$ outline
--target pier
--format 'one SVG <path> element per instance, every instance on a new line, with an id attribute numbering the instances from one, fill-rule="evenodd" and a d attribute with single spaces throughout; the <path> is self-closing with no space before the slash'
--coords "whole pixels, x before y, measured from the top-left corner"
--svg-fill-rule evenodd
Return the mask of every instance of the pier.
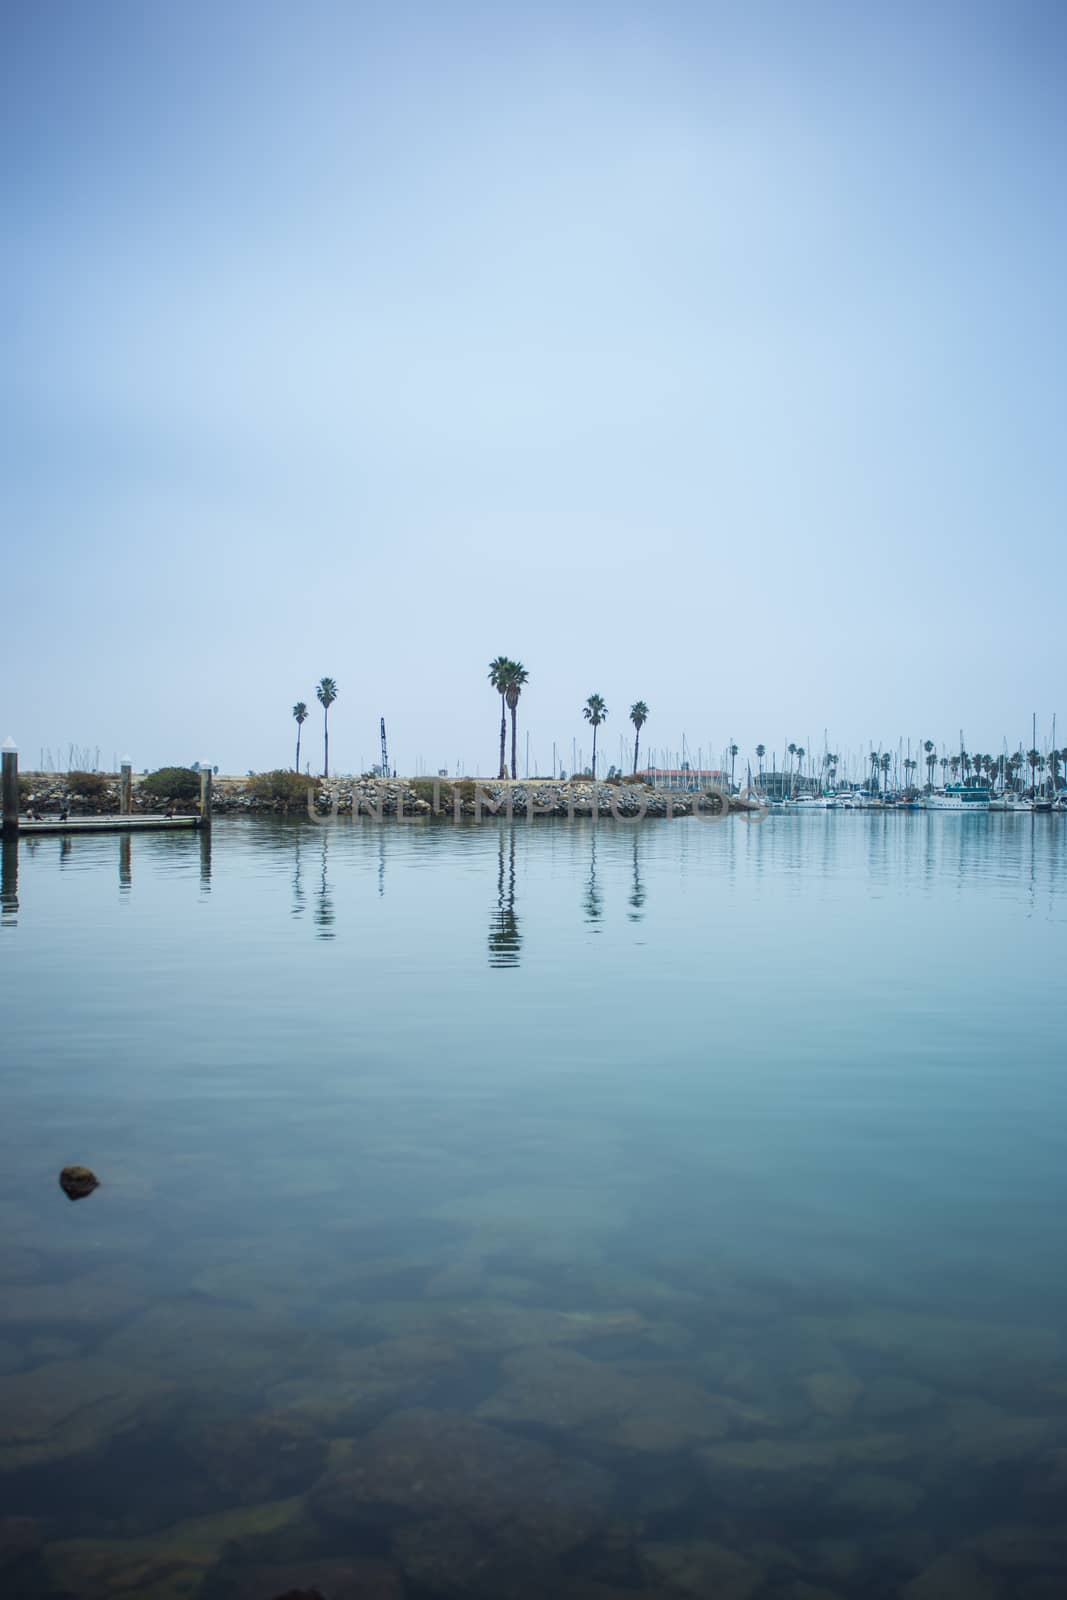
<path id="1" fill-rule="evenodd" d="M 212 774 L 210 766 L 201 768 L 199 809 L 196 813 L 177 815 L 152 813 L 132 814 L 132 764 L 129 757 L 123 757 L 120 772 L 120 812 L 111 814 L 53 815 L 38 817 L 23 817 L 20 813 L 17 748 L 10 738 L 2 746 L 2 774 L 0 778 L 0 798 L 2 802 L 2 837 L 5 842 L 15 840 L 24 835 L 51 834 L 84 834 L 206 828 L 210 827 L 212 811 Z"/>

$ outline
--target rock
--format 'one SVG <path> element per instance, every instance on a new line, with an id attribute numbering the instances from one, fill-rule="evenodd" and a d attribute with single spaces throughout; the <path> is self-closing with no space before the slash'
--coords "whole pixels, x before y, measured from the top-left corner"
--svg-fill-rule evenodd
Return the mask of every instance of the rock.
<path id="1" fill-rule="evenodd" d="M 13 1516 L 1 1516 L 0 1521 L 0 1573 L 6 1572 L 40 1550 L 43 1540 L 43 1535 L 40 1521 L 29 1517 Z"/>
<path id="2" fill-rule="evenodd" d="M 115 1600 L 116 1596 L 133 1595 L 160 1600 L 177 1600 L 199 1593 L 206 1576 L 233 1543 L 275 1533 L 293 1524 L 302 1514 L 303 1500 L 299 1498 L 184 1521 L 153 1535 L 133 1539 L 69 1539 L 45 1546 L 45 1558 L 54 1591 L 86 1600 Z M 255 1599 L 262 1600 L 263 1590 Z"/>
<path id="3" fill-rule="evenodd" d="M 862 1521 L 879 1520 L 898 1520 L 912 1515 L 923 1498 L 923 1490 L 911 1481 L 882 1474 L 861 1473 L 847 1478 L 835 1495 L 833 1501 L 834 1506 L 844 1508 L 855 1518 Z"/>
<path id="4" fill-rule="evenodd" d="M 79 1330 L 119 1320 L 145 1304 L 147 1291 L 131 1282 L 126 1271 L 118 1268 L 87 1273 L 60 1283 L 29 1283 L 10 1286 L 0 1297 L 0 1325 L 70 1328 Z"/>
<path id="5" fill-rule="evenodd" d="M 509 1535 L 524 1541 L 529 1551 L 558 1555 L 591 1536 L 607 1519 L 613 1488 L 609 1475 L 596 1467 L 454 1413 L 414 1409 L 394 1413 L 371 1433 L 353 1442 L 350 1463 L 314 1489 L 309 1504 L 314 1516 L 329 1524 L 344 1527 L 368 1519 L 378 1526 L 423 1518 L 457 1519 L 485 1532 L 507 1528 Z"/>
<path id="6" fill-rule="evenodd" d="M 456 1369 L 459 1359 L 452 1346 L 423 1336 L 384 1341 L 357 1349 L 343 1349 L 303 1378 L 285 1380 L 269 1390 L 271 1406 L 311 1421 L 328 1433 L 345 1433 L 375 1421 L 386 1408 L 422 1401 L 442 1376 Z"/>
<path id="7" fill-rule="evenodd" d="M 75 1165 L 63 1168 L 60 1174 L 59 1181 L 61 1187 L 69 1199 L 73 1201 L 85 1198 L 99 1186 L 99 1180 L 91 1170 L 85 1167 Z"/>
<path id="8" fill-rule="evenodd" d="M 326 1463 L 327 1443 L 305 1424 L 291 1417 L 252 1415 L 218 1421 L 178 1431 L 174 1442 L 194 1465 L 213 1505 L 253 1505 L 287 1498 L 308 1489 L 321 1474 Z"/>
<path id="9" fill-rule="evenodd" d="M 862 1384 L 845 1369 L 815 1372 L 802 1379 L 802 1386 L 815 1410 L 821 1414 L 837 1418 L 849 1415 L 863 1389 Z"/>
<path id="10" fill-rule="evenodd" d="M 876 1421 L 915 1414 L 928 1409 L 934 1404 L 935 1394 L 929 1386 L 907 1378 L 884 1376 L 876 1379 L 864 1390 L 859 1410 L 862 1416 Z"/>
<path id="11" fill-rule="evenodd" d="M 503 1361 L 504 1385 L 477 1409 L 481 1419 L 509 1423 L 531 1423 L 622 1448 L 669 1453 L 692 1443 L 725 1437 L 729 1427 L 727 1405 L 695 1385 L 659 1372 L 628 1372 L 563 1347 L 532 1347 L 516 1353 Z"/>
<path id="12" fill-rule="evenodd" d="M 942 1555 L 903 1588 L 901 1600 L 996 1600 L 1001 1591 L 997 1582 L 984 1571 L 973 1557 L 965 1553 L 954 1552 Z"/>
<path id="13" fill-rule="evenodd" d="M 708 1540 L 647 1543 L 640 1547 L 642 1562 L 650 1576 L 672 1594 L 691 1596 L 696 1600 L 747 1600 L 763 1583 L 765 1577 L 758 1567 L 727 1549 Z"/>
<path id="14" fill-rule="evenodd" d="M 0 1380 L 0 1415 L 3 1419 L 3 1431 L 0 1437 L 0 1470 L 11 1471 L 80 1454 L 103 1445 L 117 1431 L 133 1424 L 145 1403 L 168 1393 L 172 1386 L 138 1375 L 122 1365 L 95 1359 L 82 1359 L 44 1365 Z"/>
<path id="15" fill-rule="evenodd" d="M 841 1459 L 838 1446 L 835 1441 L 781 1439 L 733 1440 L 700 1450 L 697 1455 L 712 1492 L 726 1504 L 744 1510 L 770 1512 L 783 1507 L 798 1507 L 822 1497 Z"/>

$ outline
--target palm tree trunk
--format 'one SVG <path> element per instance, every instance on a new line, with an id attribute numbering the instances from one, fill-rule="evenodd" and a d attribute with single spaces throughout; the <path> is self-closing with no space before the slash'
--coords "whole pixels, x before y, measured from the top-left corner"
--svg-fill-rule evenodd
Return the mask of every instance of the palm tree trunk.
<path id="1" fill-rule="evenodd" d="M 296 760 L 295 769 L 298 774 L 300 770 L 299 760 L 300 754 L 301 731 L 298 724 L 298 734 L 296 748 Z"/>
<path id="2" fill-rule="evenodd" d="M 328 709 L 324 709 L 324 778 L 328 778 Z"/>
<path id="3" fill-rule="evenodd" d="M 596 749 L 597 727 L 594 723 L 593 728 L 592 763 L 592 775 L 594 782 L 596 777 Z"/>
<path id="4" fill-rule="evenodd" d="M 507 734 L 506 705 L 504 693 L 501 693 L 500 753 L 498 778 L 504 779 L 507 775 L 506 756 L 506 740 Z"/>
<path id="5" fill-rule="evenodd" d="M 636 777 L 638 769 L 638 752 L 640 729 L 638 728 L 635 734 L 634 757 L 633 775 Z"/>
<path id="6" fill-rule="evenodd" d="M 517 780 L 516 746 L 517 706 L 510 707 L 511 725 L 511 774 L 512 780 Z"/>

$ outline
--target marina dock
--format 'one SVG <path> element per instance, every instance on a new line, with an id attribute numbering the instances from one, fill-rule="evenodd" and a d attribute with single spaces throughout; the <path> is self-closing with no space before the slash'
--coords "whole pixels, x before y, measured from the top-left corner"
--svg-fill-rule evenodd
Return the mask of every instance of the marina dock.
<path id="1" fill-rule="evenodd" d="M 202 825 L 202 817 L 195 815 L 172 816 L 146 814 L 142 815 L 91 815 L 70 817 L 63 819 L 57 816 L 31 820 L 19 819 L 18 830 L 19 836 L 46 834 L 93 834 L 107 832 L 136 832 L 181 829 L 196 829 Z"/>

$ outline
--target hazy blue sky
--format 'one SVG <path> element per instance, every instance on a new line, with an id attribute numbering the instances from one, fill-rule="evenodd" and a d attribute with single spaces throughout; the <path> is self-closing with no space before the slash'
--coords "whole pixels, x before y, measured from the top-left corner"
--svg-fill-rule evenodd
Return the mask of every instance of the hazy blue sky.
<path id="1" fill-rule="evenodd" d="M 650 702 L 649 743 L 781 748 L 786 739 L 843 747 L 929 736 L 995 751 L 1059 709 L 1067 744 L 1064 686 L 1067 8 L 1057 3 L 513 4 L 5 3 L 0 68 L 4 370 L 0 489 L 5 549 L 0 735 L 14 734 L 28 764 L 73 740 L 150 765 L 205 756 L 234 771 L 292 761 L 291 705 L 328 672 L 340 683 L 330 742 L 342 769 L 373 759 L 384 712 L 399 765 L 493 770 L 497 711 L 484 669 L 497 652 L 522 657 L 532 675 L 521 709 L 541 768 L 584 733 L 579 707 L 594 689 L 609 701 L 604 751 L 613 760 L 629 703 Z"/>

